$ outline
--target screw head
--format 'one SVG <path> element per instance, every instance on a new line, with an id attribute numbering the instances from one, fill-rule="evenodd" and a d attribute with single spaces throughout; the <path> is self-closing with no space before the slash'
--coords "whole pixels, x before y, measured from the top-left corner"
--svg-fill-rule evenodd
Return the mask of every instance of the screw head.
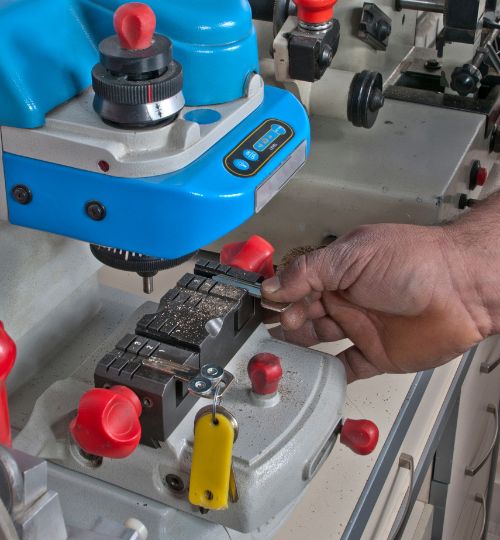
<path id="1" fill-rule="evenodd" d="M 168 474 L 165 478 L 165 482 L 169 489 L 176 492 L 182 492 L 184 489 L 184 483 L 180 477 L 174 474 Z"/>
<path id="2" fill-rule="evenodd" d="M 31 202 L 32 198 L 32 194 L 30 189 L 24 185 L 20 184 L 12 187 L 12 194 L 15 200 L 20 204 L 25 205 Z"/>
<path id="3" fill-rule="evenodd" d="M 86 204 L 85 209 L 87 216 L 96 221 L 100 221 L 104 219 L 106 215 L 106 210 L 104 206 L 98 201 L 91 201 Z"/>
<path id="4" fill-rule="evenodd" d="M 188 384 L 188 391 L 197 395 L 203 395 L 211 392 L 212 386 L 212 381 L 206 378 L 198 376 L 191 380 Z"/>
<path id="5" fill-rule="evenodd" d="M 205 364 L 200 371 L 201 376 L 207 379 L 212 380 L 220 379 L 224 374 L 223 368 L 217 365 L 213 364 Z"/>
<path id="6" fill-rule="evenodd" d="M 148 397 L 144 397 L 142 400 L 142 404 L 147 408 L 151 408 L 153 407 L 153 403 L 151 399 Z"/>
<path id="7" fill-rule="evenodd" d="M 333 59 L 333 50 L 330 46 L 326 44 L 323 48 L 320 55 L 319 63 L 321 67 L 329 67 Z"/>

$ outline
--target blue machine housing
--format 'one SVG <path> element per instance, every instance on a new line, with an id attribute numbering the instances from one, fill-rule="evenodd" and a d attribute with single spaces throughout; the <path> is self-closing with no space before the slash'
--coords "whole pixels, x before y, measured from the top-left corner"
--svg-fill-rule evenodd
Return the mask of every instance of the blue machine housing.
<path id="1" fill-rule="evenodd" d="M 252 113 L 208 151 L 190 165 L 176 172 L 160 176 L 137 179 L 111 177 L 11 154 L 4 153 L 4 170 L 8 200 L 9 219 L 14 224 L 60 234 L 89 242 L 171 259 L 184 255 L 212 242 L 231 231 L 252 216 L 255 211 L 255 191 L 290 155 L 304 140 L 309 147 L 309 122 L 304 108 L 289 92 L 273 87 L 266 87 L 263 103 Z M 256 128 L 269 119 L 283 121 L 293 129 L 293 136 L 252 176 L 242 177 L 230 172 L 223 162 L 231 150 L 240 146 Z M 12 195 L 12 189 L 21 179 L 32 191 L 32 201 L 26 205 L 17 204 Z M 106 207 L 106 217 L 101 221 L 94 221 L 85 214 L 86 202 L 99 200 Z"/>
<path id="2" fill-rule="evenodd" d="M 41 127 L 49 111 L 78 94 L 91 84 L 91 69 L 98 61 L 98 44 L 104 38 L 114 33 L 112 22 L 114 10 L 125 2 L 118 0 L 0 0 L 0 125 L 28 128 Z M 204 0 L 147 0 L 157 15 L 157 32 L 170 37 L 174 45 L 174 56 L 184 67 L 184 95 L 188 105 L 195 106 L 222 103 L 243 97 L 248 73 L 259 71 L 256 37 L 252 22 L 251 10 L 247 0 L 233 0 L 221 2 L 208 2 Z"/>

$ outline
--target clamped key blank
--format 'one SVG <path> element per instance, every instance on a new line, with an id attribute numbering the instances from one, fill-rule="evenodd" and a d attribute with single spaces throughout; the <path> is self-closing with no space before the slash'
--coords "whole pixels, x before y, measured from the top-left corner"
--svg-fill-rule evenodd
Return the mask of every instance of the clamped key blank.
<path id="1" fill-rule="evenodd" d="M 214 404 L 201 408 L 195 419 L 193 453 L 190 479 L 189 496 L 189 501 L 194 505 L 207 510 L 222 510 L 228 507 L 229 499 L 234 503 L 237 499 L 236 485 L 232 466 L 232 457 L 233 445 L 238 435 L 238 427 L 235 418 L 226 410 L 218 405 L 215 397 Z"/>

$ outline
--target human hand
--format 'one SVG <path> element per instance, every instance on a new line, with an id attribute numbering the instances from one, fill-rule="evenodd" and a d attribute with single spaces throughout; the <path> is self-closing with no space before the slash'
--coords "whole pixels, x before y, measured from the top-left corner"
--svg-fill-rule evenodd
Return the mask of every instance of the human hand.
<path id="1" fill-rule="evenodd" d="M 451 226 L 427 227 L 411 225 L 381 224 L 360 227 L 326 247 L 298 257 L 276 276 L 263 283 L 263 295 L 270 300 L 294 303 L 281 317 L 281 325 L 272 333 L 288 341 L 306 346 L 348 338 L 355 344 L 337 356 L 345 364 L 348 381 L 370 377 L 384 372 L 393 373 L 413 372 L 436 367 L 464 352 L 492 332 L 492 321 L 470 269 L 468 255 L 457 242 Z"/>

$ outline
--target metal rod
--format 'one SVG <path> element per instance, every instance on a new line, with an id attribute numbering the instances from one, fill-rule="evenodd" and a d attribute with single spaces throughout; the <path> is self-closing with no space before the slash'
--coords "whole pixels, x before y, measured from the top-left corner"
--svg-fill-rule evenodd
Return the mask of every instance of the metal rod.
<path id="1" fill-rule="evenodd" d="M 153 285 L 153 276 L 143 276 L 143 292 L 147 294 L 151 294 L 153 291 L 154 286 Z"/>
<path id="2" fill-rule="evenodd" d="M 436 0 L 397 0 L 397 9 L 400 10 L 405 9 L 421 11 L 430 12 L 440 13 L 444 13 L 445 6 L 444 1 Z"/>

